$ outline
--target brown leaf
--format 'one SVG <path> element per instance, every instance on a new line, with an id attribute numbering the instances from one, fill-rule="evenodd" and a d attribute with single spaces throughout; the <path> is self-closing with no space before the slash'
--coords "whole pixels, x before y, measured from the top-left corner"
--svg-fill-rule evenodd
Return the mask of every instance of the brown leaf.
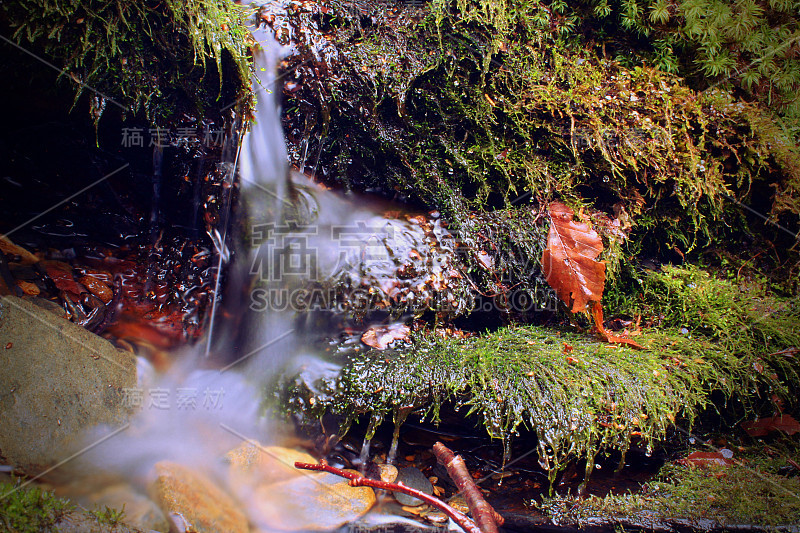
<path id="1" fill-rule="evenodd" d="M 81 277 L 78 281 L 86 287 L 92 294 L 96 296 L 104 303 L 109 303 L 113 297 L 113 291 L 105 284 L 94 276 L 87 275 Z"/>
<path id="2" fill-rule="evenodd" d="M 643 347 L 634 341 L 630 339 L 610 334 L 604 327 L 603 310 L 600 302 L 593 302 L 591 311 L 595 326 L 599 334 L 609 343 L 624 344 L 628 345 L 636 349 L 643 349 Z"/>
<path id="3" fill-rule="evenodd" d="M 742 422 L 741 427 L 752 437 L 766 436 L 771 431 L 781 431 L 789 435 L 793 435 L 800 432 L 800 423 L 790 415 L 784 414 L 785 415 L 762 418 L 752 421 Z"/>
<path id="4" fill-rule="evenodd" d="M 59 290 L 78 295 L 85 291 L 85 287 L 75 282 L 73 278 L 72 273 L 61 268 L 57 265 L 48 264 L 45 268 L 47 274 Z"/>
<path id="5" fill-rule="evenodd" d="M 574 220 L 574 212 L 567 205 L 556 201 L 549 205 L 549 217 L 551 222 L 548 238 L 547 246 L 542 255 L 542 266 L 547 281 L 573 313 L 585 310 L 589 301 L 601 301 L 605 280 L 605 262 L 595 260 L 603 250 L 602 242 L 599 236 L 588 224 Z"/>
<path id="6" fill-rule="evenodd" d="M 20 264 L 27 265 L 38 262 L 39 258 L 31 253 L 27 250 L 13 243 L 11 240 L 4 236 L 0 236 L 0 252 L 13 257 L 19 257 Z M 9 259 L 10 263 L 13 260 Z"/>
<path id="7" fill-rule="evenodd" d="M 410 335 L 410 329 L 407 325 L 395 323 L 384 326 L 374 326 L 365 331 L 361 338 L 364 343 L 379 350 L 383 350 L 390 344 L 396 340 L 405 340 Z"/>
<path id="8" fill-rule="evenodd" d="M 733 464 L 733 461 L 722 454 L 718 452 L 707 452 L 695 451 L 685 458 L 679 461 L 680 462 L 687 465 L 702 466 L 729 466 Z"/>
<path id="9" fill-rule="evenodd" d="M 32 296 L 37 296 L 40 294 L 40 290 L 37 285 L 33 283 L 21 280 L 16 280 L 16 284 L 20 287 L 25 294 Z"/>

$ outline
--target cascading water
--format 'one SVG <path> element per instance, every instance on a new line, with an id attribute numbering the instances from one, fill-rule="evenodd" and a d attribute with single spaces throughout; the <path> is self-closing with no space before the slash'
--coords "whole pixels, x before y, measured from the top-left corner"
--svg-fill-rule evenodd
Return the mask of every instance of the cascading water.
<path id="1" fill-rule="evenodd" d="M 282 374 L 302 370 L 317 376 L 336 375 L 340 364 L 314 348 L 323 336 L 344 329 L 348 308 L 369 307 L 370 282 L 390 294 L 398 292 L 398 260 L 428 253 L 425 230 L 407 220 L 386 218 L 381 213 L 390 208 L 374 200 L 348 197 L 320 188 L 303 175 L 289 170 L 285 143 L 280 124 L 275 71 L 282 51 L 269 28 L 251 28 L 258 46 L 254 53 L 257 78 L 253 81 L 258 100 L 255 116 L 243 138 L 238 163 L 243 213 L 236 228 L 235 264 L 231 266 L 222 311 L 213 316 L 207 341 L 176 355 L 176 361 L 166 373 L 156 374 L 144 361 L 140 365 L 140 389 L 148 389 L 152 396 L 128 425 L 121 428 L 95 428 L 83 443 L 91 446 L 69 472 L 82 494 L 91 491 L 92 480 L 124 479 L 144 495 L 152 482 L 155 464 L 168 460 L 203 472 L 243 503 L 251 524 L 265 531 L 270 526 L 258 517 L 250 490 L 258 480 L 233 485 L 223 456 L 245 440 L 252 439 L 264 444 L 277 442 L 282 428 L 265 421 L 263 390 Z M 450 267 L 445 260 L 428 264 L 433 275 L 444 275 Z M 152 391 L 163 391 L 173 400 L 166 405 L 153 404 Z M 447 233 L 437 221 L 433 231 L 441 242 L 447 242 Z M 181 393 L 193 393 L 191 401 L 180 402 Z M 367 459 L 369 440 L 363 446 L 362 461 Z M 174 518 L 172 527 L 180 528 Z M 362 317 L 371 315 L 362 309 Z"/>

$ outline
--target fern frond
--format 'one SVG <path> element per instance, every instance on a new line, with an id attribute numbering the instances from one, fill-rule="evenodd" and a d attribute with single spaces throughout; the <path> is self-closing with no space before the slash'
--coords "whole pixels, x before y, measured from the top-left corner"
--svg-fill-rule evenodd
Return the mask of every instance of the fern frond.
<path id="1" fill-rule="evenodd" d="M 670 4 L 665 0 L 656 0 L 656 2 L 650 6 L 650 13 L 649 17 L 652 22 L 663 24 L 669 21 L 670 17 L 670 10 L 669 12 Z"/>

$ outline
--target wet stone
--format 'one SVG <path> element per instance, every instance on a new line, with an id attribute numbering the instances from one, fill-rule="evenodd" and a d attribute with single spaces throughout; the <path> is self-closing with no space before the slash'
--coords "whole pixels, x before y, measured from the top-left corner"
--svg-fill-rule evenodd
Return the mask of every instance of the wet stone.
<path id="1" fill-rule="evenodd" d="M 116 484 L 107 487 L 90 497 L 88 508 L 102 510 L 106 507 L 125 511 L 123 520 L 126 525 L 148 531 L 154 531 L 165 533 L 169 530 L 169 525 L 164 515 L 155 503 L 145 496 L 137 492 L 130 486 L 126 484 Z"/>
<path id="2" fill-rule="evenodd" d="M 249 529 L 246 517 L 234 500 L 207 477 L 201 473 L 184 466 L 163 460 L 155 465 L 155 479 L 151 485 L 150 492 L 170 522 L 170 531 L 194 531 L 198 533 L 214 533 L 223 531 L 227 533 L 247 533 Z"/>
<path id="3" fill-rule="evenodd" d="M 414 467 L 406 467 L 399 470 L 397 477 L 395 482 L 404 484 L 409 487 L 433 496 L 433 486 L 427 477 L 418 469 Z M 411 506 L 421 505 L 423 502 L 419 499 L 403 493 L 393 492 L 394 496 L 402 505 Z"/>
<path id="4" fill-rule="evenodd" d="M 135 357 L 129 353 L 118 350 L 108 341 L 28 301 L 12 296 L 0 298 L 0 419 L 3 424 L 0 433 L 0 452 L 5 464 L 12 465 L 30 475 L 35 475 L 67 457 L 82 445 L 81 440 L 86 429 L 102 424 L 117 428 L 125 424 L 133 413 L 133 408 L 125 402 L 125 390 L 137 386 L 137 373 Z"/>
<path id="5" fill-rule="evenodd" d="M 370 487 L 351 487 L 346 479 L 331 474 L 309 472 L 283 482 L 259 485 L 253 490 L 243 494 L 242 498 L 250 512 L 250 517 L 258 532 L 265 532 L 277 530 L 292 531 L 329 531 L 353 522 L 365 514 L 376 502 L 375 492 Z"/>
<path id="6" fill-rule="evenodd" d="M 294 467 L 295 462 L 317 463 L 316 459 L 307 453 L 294 449 L 277 446 L 263 446 L 255 442 L 245 442 L 225 455 L 231 466 L 231 476 L 233 484 L 254 482 L 265 484 L 281 482 L 301 475 L 305 472 L 299 470 Z"/>

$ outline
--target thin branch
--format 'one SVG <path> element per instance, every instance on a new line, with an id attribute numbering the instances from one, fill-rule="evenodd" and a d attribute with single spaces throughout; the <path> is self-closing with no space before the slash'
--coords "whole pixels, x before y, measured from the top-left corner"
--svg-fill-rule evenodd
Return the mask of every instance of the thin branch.
<path id="1" fill-rule="evenodd" d="M 363 486 L 385 490 L 404 493 L 410 496 L 415 497 L 439 509 L 452 519 L 468 533 L 489 533 L 488 529 L 483 532 L 469 517 L 437 498 L 415 489 L 409 487 L 401 483 L 391 483 L 365 477 L 358 473 L 345 471 L 331 466 L 322 459 L 319 464 L 295 462 L 295 468 L 307 470 L 324 471 L 348 479 L 350 486 L 356 487 Z"/>
<path id="2" fill-rule="evenodd" d="M 498 533 L 498 526 L 502 526 L 504 520 L 486 500 L 472 478 L 463 459 L 440 442 L 436 442 L 433 447 L 433 452 L 440 464 L 446 467 L 448 474 L 464 497 L 472 515 L 481 530 L 486 533 Z"/>

